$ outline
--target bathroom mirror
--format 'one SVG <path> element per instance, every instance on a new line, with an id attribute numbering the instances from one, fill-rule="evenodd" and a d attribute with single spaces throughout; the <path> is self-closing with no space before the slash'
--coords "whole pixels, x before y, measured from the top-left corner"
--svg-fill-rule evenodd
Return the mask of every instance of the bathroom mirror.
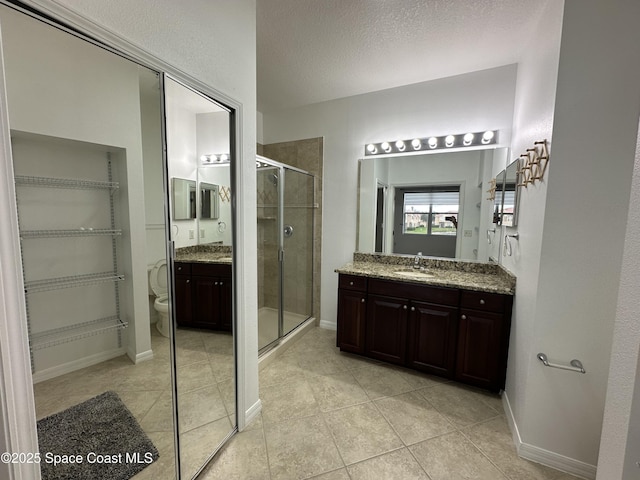
<path id="1" fill-rule="evenodd" d="M 196 219 L 196 182 L 194 181 L 180 178 L 172 178 L 172 182 L 173 220 L 181 220 Z"/>
<path id="2" fill-rule="evenodd" d="M 452 252 L 455 259 L 488 261 L 487 229 L 491 227 L 494 214 L 494 201 L 487 199 L 490 180 L 495 177 L 495 172 L 505 169 L 508 148 L 467 150 L 389 157 L 370 157 L 360 160 L 358 202 L 357 251 L 365 253 L 381 252 L 387 254 L 399 254 L 395 233 L 407 230 L 394 219 L 396 207 L 394 200 L 400 190 L 430 189 L 436 191 L 445 187 L 459 187 L 457 205 L 439 205 L 440 200 L 428 205 L 431 227 L 428 231 L 436 242 L 445 238 L 441 233 L 445 230 L 448 234 L 446 240 L 456 242 Z M 414 246 L 415 253 L 422 251 L 425 256 L 442 256 L 441 249 L 431 251 L 426 240 L 422 246 Z M 448 212 L 440 220 L 438 212 L 444 208 Z M 456 218 L 455 225 L 446 220 L 447 216 Z"/>
<path id="3" fill-rule="evenodd" d="M 503 170 L 496 175 L 495 182 L 495 191 L 493 203 L 493 223 L 497 225 L 501 225 L 503 220 L 502 216 L 504 203 L 504 195 L 505 181 L 506 175 L 505 170 Z"/>
<path id="4" fill-rule="evenodd" d="M 200 182 L 200 199 L 201 203 L 200 210 L 200 218 L 204 220 L 207 219 L 217 219 L 219 216 L 219 186 L 212 184 Z"/>
<path id="5" fill-rule="evenodd" d="M 518 158 L 508 166 L 505 171 L 504 189 L 502 213 L 502 225 L 509 227 L 513 227 L 517 226 L 518 214 L 518 207 L 520 191 L 519 182 L 519 169 L 520 161 Z"/>

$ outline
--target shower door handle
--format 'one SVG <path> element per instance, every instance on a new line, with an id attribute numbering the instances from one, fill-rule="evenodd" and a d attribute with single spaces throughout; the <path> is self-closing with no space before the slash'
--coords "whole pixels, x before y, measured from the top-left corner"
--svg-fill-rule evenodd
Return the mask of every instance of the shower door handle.
<path id="1" fill-rule="evenodd" d="M 287 238 L 291 237 L 293 234 L 294 227 L 291 225 L 285 225 L 284 228 L 284 236 Z"/>

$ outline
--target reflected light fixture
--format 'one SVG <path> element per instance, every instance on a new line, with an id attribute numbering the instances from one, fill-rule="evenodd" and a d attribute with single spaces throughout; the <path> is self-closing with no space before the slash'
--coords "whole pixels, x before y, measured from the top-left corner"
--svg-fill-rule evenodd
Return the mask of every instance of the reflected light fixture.
<path id="1" fill-rule="evenodd" d="M 200 158 L 201 164 L 209 166 L 229 164 L 230 162 L 230 155 L 227 153 L 221 153 L 219 154 L 203 154 Z"/>
<path id="2" fill-rule="evenodd" d="M 377 143 L 370 143 L 365 146 L 365 156 L 405 154 L 414 154 L 424 150 L 431 150 L 433 151 L 443 149 L 473 147 L 481 147 L 485 145 L 493 145 L 497 143 L 498 132 L 494 130 L 488 130 L 479 132 L 470 132 L 463 134 L 451 134 L 443 136 L 432 136 L 428 137 L 399 140 L 393 142 L 385 141 Z M 406 146 L 411 145 L 410 149 Z"/>

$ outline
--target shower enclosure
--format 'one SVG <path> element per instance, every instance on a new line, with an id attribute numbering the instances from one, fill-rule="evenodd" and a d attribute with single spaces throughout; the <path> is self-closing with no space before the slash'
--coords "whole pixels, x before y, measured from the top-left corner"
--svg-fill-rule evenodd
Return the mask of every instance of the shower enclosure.
<path id="1" fill-rule="evenodd" d="M 259 305 L 258 315 L 259 351 L 263 352 L 278 344 L 279 340 L 313 316 L 313 268 L 314 176 L 302 170 L 259 156 L 257 160 L 258 270 Z"/>

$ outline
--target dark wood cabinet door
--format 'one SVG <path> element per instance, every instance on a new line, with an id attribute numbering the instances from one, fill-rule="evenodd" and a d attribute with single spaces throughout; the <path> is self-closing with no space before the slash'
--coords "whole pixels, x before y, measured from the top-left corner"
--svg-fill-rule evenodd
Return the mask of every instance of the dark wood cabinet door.
<path id="1" fill-rule="evenodd" d="M 231 277 L 219 277 L 219 297 L 220 307 L 219 311 L 220 319 L 220 329 L 227 331 L 232 331 L 232 286 Z"/>
<path id="2" fill-rule="evenodd" d="M 392 297 L 388 297 L 377 295 L 368 295 L 367 307 L 366 352 L 371 357 L 397 364 L 404 364 L 406 356 L 406 342 L 408 307 L 408 300 Z"/>
<path id="3" fill-rule="evenodd" d="M 193 324 L 207 328 L 219 328 L 220 318 L 219 312 L 220 306 L 220 296 L 219 281 L 217 277 L 197 276 L 192 276 L 193 287 L 194 291 L 193 314 Z"/>
<path id="4" fill-rule="evenodd" d="M 366 294 L 362 292 L 339 289 L 338 294 L 337 338 L 337 346 L 344 351 L 363 354 L 365 350 L 366 300 Z"/>
<path id="5" fill-rule="evenodd" d="M 504 370 L 502 350 L 504 348 L 502 344 L 504 316 L 500 314 L 463 309 L 460 316 L 456 370 L 456 379 L 461 381 L 494 391 L 498 391 L 503 388 Z"/>
<path id="6" fill-rule="evenodd" d="M 407 365 L 412 368 L 434 374 L 450 378 L 454 376 L 455 371 L 458 312 L 458 308 L 413 301 L 410 306 L 408 325 L 409 330 L 407 348 Z"/>
<path id="7" fill-rule="evenodd" d="M 176 308 L 175 317 L 178 324 L 187 326 L 191 325 L 193 321 L 192 308 L 192 290 L 191 275 L 175 275 L 175 310 Z"/>

